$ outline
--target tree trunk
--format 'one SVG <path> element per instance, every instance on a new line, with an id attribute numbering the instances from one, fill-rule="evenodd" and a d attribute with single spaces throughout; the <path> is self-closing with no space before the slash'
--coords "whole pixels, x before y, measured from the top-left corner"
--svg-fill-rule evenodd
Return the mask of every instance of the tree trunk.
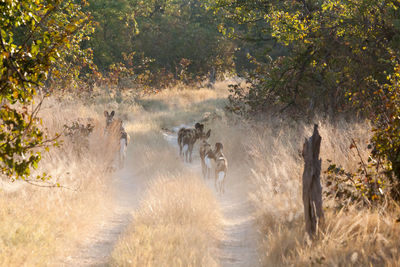
<path id="1" fill-rule="evenodd" d="M 310 237 L 313 237 L 316 232 L 318 224 L 324 217 L 322 206 L 322 189 L 320 181 L 321 161 L 319 158 L 321 139 L 318 130 L 318 125 L 315 123 L 313 135 L 309 139 L 305 139 L 305 141 L 302 154 L 305 162 L 303 176 L 303 201 L 305 218 L 306 230 Z"/>
<path id="2" fill-rule="evenodd" d="M 214 86 L 216 79 L 216 72 L 215 67 L 212 67 L 212 68 L 209 74 L 209 81 L 207 85 L 208 88 L 214 88 Z"/>

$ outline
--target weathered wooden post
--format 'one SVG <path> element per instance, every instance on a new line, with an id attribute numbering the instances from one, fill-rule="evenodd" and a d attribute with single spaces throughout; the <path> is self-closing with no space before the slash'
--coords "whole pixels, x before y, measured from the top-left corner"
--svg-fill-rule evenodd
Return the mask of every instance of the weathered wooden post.
<path id="1" fill-rule="evenodd" d="M 318 130 L 318 125 L 315 123 L 313 135 L 309 138 L 306 138 L 303 147 L 302 155 L 305 162 L 303 176 L 303 201 L 305 218 L 306 230 L 310 237 L 313 237 L 317 229 L 318 223 L 323 219 L 322 196 L 322 189 L 320 181 L 321 161 L 319 158 L 321 139 Z"/>

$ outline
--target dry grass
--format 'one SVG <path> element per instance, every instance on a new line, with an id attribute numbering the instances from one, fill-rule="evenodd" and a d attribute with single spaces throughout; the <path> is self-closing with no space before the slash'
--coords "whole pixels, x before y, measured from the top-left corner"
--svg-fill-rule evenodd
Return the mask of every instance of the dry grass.
<path id="1" fill-rule="evenodd" d="M 308 266 L 312 265 L 345 266 L 356 265 L 361 266 L 372 265 L 398 266 L 400 255 L 398 242 L 399 232 L 395 219 L 400 210 L 396 208 L 361 209 L 352 203 L 345 210 L 338 211 L 330 207 L 334 199 L 325 196 L 325 224 L 321 229 L 318 239 L 309 246 L 304 233 L 304 219 L 301 192 L 301 177 L 303 170 L 301 151 L 304 138 L 311 135 L 312 125 L 289 121 L 284 118 L 265 118 L 262 123 L 248 122 L 222 112 L 224 92 L 217 94 L 210 92 L 208 98 L 191 102 L 191 97 L 186 96 L 170 103 L 177 103 L 164 109 L 176 108 L 174 121 L 162 120 L 166 127 L 178 122 L 192 122 L 199 119 L 204 112 L 215 112 L 222 118 L 206 123 L 206 128 L 212 128 L 210 142 L 222 141 L 230 166 L 228 178 L 237 180 L 237 187 L 249 183 L 249 196 L 255 208 L 255 214 L 260 235 L 260 256 L 264 266 Z M 364 160 L 368 154 L 367 145 L 370 134 L 370 126 L 366 123 L 338 121 L 335 125 L 316 119 L 322 137 L 321 154 L 323 171 L 329 166 L 328 159 L 350 171 L 354 171 L 358 166 L 359 158 L 355 149 L 350 149 L 351 138 L 356 140 L 362 156 Z M 164 92 L 169 99 L 179 98 L 179 92 Z M 231 186 L 234 182 L 228 181 L 227 187 Z M 158 115 L 163 118 L 161 108 Z M 192 94 L 192 98 L 196 98 L 196 94 Z"/>
<path id="2" fill-rule="evenodd" d="M 346 210 L 337 211 L 329 208 L 329 204 L 335 200 L 325 196 L 325 225 L 321 227 L 320 236 L 309 246 L 304 231 L 304 219 L 301 192 L 301 177 L 303 165 L 300 150 L 304 137 L 310 136 L 311 126 L 306 127 L 300 124 L 290 125 L 274 120 L 257 127 L 248 140 L 249 147 L 248 152 L 251 157 L 249 165 L 252 170 L 252 181 L 256 185 L 251 197 L 257 211 L 256 215 L 262 240 L 260 248 L 260 252 L 264 266 L 309 266 L 315 264 L 319 264 L 331 266 L 370 265 L 384 265 L 395 266 L 399 264 L 400 253 L 398 244 L 399 232 L 394 217 L 398 210 L 380 208 L 375 210 L 360 209 L 354 205 L 348 206 Z M 369 126 L 365 123 L 350 123 L 340 122 L 334 126 L 320 121 L 320 133 L 322 137 L 321 156 L 323 160 L 322 169 L 326 169 L 329 165 L 328 158 L 350 170 L 355 170 L 359 161 L 356 151 L 349 149 L 352 138 L 358 138 L 359 147 L 364 158 L 368 153 L 366 146 L 369 136 Z"/>
<path id="3" fill-rule="evenodd" d="M 45 103 L 40 115 L 43 119 L 44 125 L 50 133 L 62 133 L 64 124 L 69 124 L 77 119 L 92 118 L 91 122 L 95 127 L 88 142 L 82 142 L 62 136 L 63 142 L 60 148 L 51 148 L 49 153 L 43 153 L 43 158 L 38 168 L 33 175 L 45 172 L 53 177 L 46 183 L 38 183 L 43 186 L 57 183 L 68 188 L 44 188 L 30 185 L 21 181 L 17 181 L 11 184 L 3 179 L 0 202 L 0 266 L 41 266 L 60 261 L 61 259 L 73 254 L 76 247 L 83 238 L 89 235 L 94 227 L 102 217 L 110 206 L 108 190 L 111 180 L 111 173 L 104 172 L 112 158 L 113 148 L 107 145 L 109 139 L 105 139 L 103 132 L 104 126 L 102 113 L 94 112 L 89 108 L 79 103 L 64 103 L 49 99 Z M 85 144 L 89 147 L 80 150 Z"/>
<path id="4" fill-rule="evenodd" d="M 184 168 L 176 152 L 161 135 L 160 130 L 198 121 L 209 111 L 217 119 L 205 121 L 206 129 L 212 129 L 210 143 L 222 142 L 229 164 L 227 191 L 233 186 L 250 192 L 249 197 L 253 203 L 259 236 L 259 253 L 264 266 L 309 266 L 314 264 L 333 266 L 400 265 L 399 231 L 395 220 L 400 209 L 395 207 L 390 208 L 360 209 L 353 204 L 340 211 L 329 208 L 334 199 L 325 198 L 325 221 L 317 240 L 308 246 L 304 233 L 304 224 L 301 191 L 301 179 L 303 164 L 300 151 L 305 138 L 311 135 L 312 126 L 279 118 L 266 117 L 262 123 L 249 122 L 223 112 L 227 94 L 226 84 L 220 83 L 216 89 L 166 90 L 158 94 L 137 99 L 137 103 L 128 100 L 118 104 L 107 98 L 97 99 L 95 103 L 86 106 L 72 102 L 49 103 L 43 111 L 46 126 L 53 132 L 61 131 L 63 124 L 74 120 L 78 117 L 93 117 L 97 129 L 103 129 L 103 109 L 116 110 L 117 115 L 127 121 L 126 128 L 131 134 L 136 157 L 132 162 L 135 174 L 149 186 L 134 217 L 133 223 L 121 238 L 113 252 L 111 262 L 115 266 L 218 266 L 217 244 L 221 233 L 221 215 L 214 197 L 202 181 Z M 78 188 L 78 192 L 62 189 L 41 189 L 18 183 L 7 190 L 4 184 L 0 201 L 0 266 L 21 265 L 31 266 L 42 265 L 71 254 L 73 246 L 84 236 L 89 234 L 92 227 L 105 212 L 110 178 L 104 171 L 113 159 L 105 156 L 110 147 L 96 145 L 104 141 L 102 131 L 95 131 L 90 139 L 88 151 L 82 155 L 77 154 L 67 140 L 62 148 L 52 150 L 44 159 L 39 171 L 45 171 L 53 175 L 57 182 L 72 188 Z M 350 123 L 339 121 L 334 126 L 320 119 L 320 133 L 322 137 L 321 156 L 323 160 L 323 170 L 327 168 L 329 159 L 349 170 L 357 168 L 358 157 L 355 151 L 350 149 L 351 138 L 357 139 L 363 158 L 367 155 L 366 143 L 369 136 L 369 126 L 365 123 Z"/>
<path id="5" fill-rule="evenodd" d="M 277 118 L 266 118 L 262 123 L 248 122 L 231 117 L 208 123 L 206 127 L 212 129 L 211 142 L 222 141 L 230 166 L 229 179 L 241 179 L 249 184 L 249 196 L 255 208 L 255 214 L 260 241 L 259 252 L 263 266 L 308 266 L 312 265 L 345 266 L 360 266 L 373 265 L 398 266 L 400 255 L 398 241 L 400 232 L 395 221 L 400 210 L 396 208 L 361 209 L 353 203 L 346 210 L 336 211 L 331 204 L 336 200 L 325 196 L 325 223 L 317 240 L 310 246 L 304 233 L 304 220 L 301 190 L 301 177 L 303 170 L 303 160 L 301 156 L 301 149 L 305 137 L 311 136 L 312 126 L 296 122 L 285 121 Z M 316 120 L 320 126 L 320 133 L 322 137 L 321 154 L 323 171 L 329 166 L 328 159 L 350 171 L 355 171 L 360 160 L 355 149 L 350 149 L 352 137 L 356 140 L 364 161 L 368 154 L 367 145 L 370 135 L 368 123 L 352 123 L 340 121 L 334 125 Z M 233 182 L 228 180 L 228 186 Z"/>
<path id="6" fill-rule="evenodd" d="M 133 223 L 119 241 L 112 255 L 112 266 L 217 266 L 217 241 L 219 233 L 220 212 L 214 197 L 211 192 L 199 178 L 186 175 L 172 177 L 168 175 L 165 177 L 161 177 L 151 184 L 142 201 L 139 209 L 135 214 Z"/>

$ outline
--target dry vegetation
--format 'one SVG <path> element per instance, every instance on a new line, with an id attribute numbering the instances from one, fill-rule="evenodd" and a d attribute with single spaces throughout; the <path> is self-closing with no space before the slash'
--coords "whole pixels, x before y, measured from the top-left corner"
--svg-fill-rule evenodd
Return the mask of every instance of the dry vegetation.
<path id="1" fill-rule="evenodd" d="M 277 118 L 265 118 L 262 123 L 246 122 L 232 117 L 228 120 L 211 123 L 210 127 L 214 130 L 214 134 L 220 137 L 226 148 L 226 153 L 235 173 L 240 173 L 239 177 L 250 184 L 249 196 L 255 208 L 256 226 L 260 234 L 259 255 L 264 266 L 309 266 L 315 264 L 334 266 L 347 266 L 352 265 L 365 266 L 369 264 L 395 266 L 399 265 L 400 251 L 398 240 L 400 234 L 396 220 L 399 209 L 394 203 L 389 201 L 385 207 L 366 208 L 350 202 L 341 210 L 336 209 L 336 201 L 332 196 L 324 195 L 325 223 L 317 239 L 311 245 L 305 234 L 301 187 L 301 177 L 303 170 L 303 160 L 301 156 L 301 149 L 305 137 L 311 136 L 312 125 L 308 125 Z M 365 162 L 368 155 L 367 146 L 371 130 L 367 123 L 345 122 L 340 120 L 335 126 L 322 120 L 317 120 L 320 126 L 320 133 L 322 137 L 321 156 L 323 160 L 322 171 L 326 170 L 330 163 L 328 159 L 348 170 L 355 171 L 360 160 L 355 149 L 350 148 L 352 138 L 356 139 Z"/>
<path id="2" fill-rule="evenodd" d="M 397 265 L 399 256 L 398 246 L 397 242 L 399 235 L 394 216 L 393 210 L 381 208 L 374 209 L 360 208 L 355 203 L 351 203 L 341 210 L 334 209 L 332 203 L 337 201 L 328 195 L 324 197 L 325 223 L 317 239 L 310 245 L 304 233 L 304 219 L 301 192 L 301 177 L 303 164 L 299 149 L 305 136 L 310 136 L 311 126 L 298 125 L 295 127 L 288 125 L 279 126 L 272 120 L 268 125 L 263 127 L 251 138 L 249 151 L 252 156 L 251 166 L 253 170 L 252 180 L 258 187 L 251 195 L 257 211 L 258 226 L 262 234 L 262 241 L 260 252 L 265 266 L 308 266 L 312 264 L 320 264 L 332 266 L 363 265 L 374 264 Z M 351 138 L 362 137 L 359 141 L 360 148 L 365 148 L 362 152 L 363 156 L 367 156 L 366 143 L 369 136 L 367 124 L 347 123 L 339 123 L 334 126 L 320 121 L 320 130 L 322 138 L 321 155 L 323 160 L 322 169 L 328 168 L 327 158 L 353 171 L 357 166 L 359 159 L 355 151 L 350 149 Z"/>
<path id="3" fill-rule="evenodd" d="M 49 153 L 43 153 L 43 159 L 35 173 L 40 174 L 45 172 L 53 177 L 44 183 L 33 180 L 31 182 L 42 186 L 52 186 L 58 183 L 62 187 L 50 188 L 34 186 L 22 181 L 8 182 L 6 177 L 2 180 L 0 204 L 0 266 L 42 266 L 59 260 L 73 254 L 77 244 L 90 234 L 95 225 L 102 219 L 106 209 L 110 208 L 110 196 L 108 188 L 111 183 L 111 173 L 107 172 L 108 164 L 112 159 L 113 147 L 103 134 L 104 124 L 102 113 L 98 113 L 80 103 L 69 103 L 48 99 L 43 107 L 40 115 L 43 119 L 43 124 L 51 134 L 64 132 L 64 124 L 70 125 L 75 122 L 87 123 L 87 118 L 91 118 L 90 123 L 95 127 L 87 141 L 81 139 L 77 136 L 68 137 L 63 134 L 60 138 L 61 146 L 57 148 L 51 148 Z"/>
<path id="4" fill-rule="evenodd" d="M 399 232 L 396 220 L 399 210 L 393 202 L 388 202 L 388 206 L 369 209 L 350 202 L 341 211 L 335 208 L 337 200 L 330 196 L 324 196 L 325 222 L 317 239 L 311 245 L 305 234 L 303 209 L 301 191 L 301 177 L 303 170 L 303 162 L 300 151 L 305 137 L 311 136 L 312 125 L 286 121 L 276 118 L 265 119 L 263 123 L 235 121 L 232 117 L 227 124 L 221 123 L 210 127 L 222 136 L 222 142 L 227 144 L 227 154 L 235 163 L 235 156 L 246 160 L 236 161 L 236 169 L 242 173 L 242 177 L 252 184 L 249 195 L 255 208 L 255 214 L 260 237 L 259 253 L 264 266 L 309 266 L 313 264 L 319 264 L 332 266 L 365 265 L 369 264 L 395 266 L 399 264 L 400 253 L 398 244 Z M 357 140 L 364 161 L 368 154 L 367 145 L 370 133 L 368 123 L 342 122 L 332 125 L 320 120 L 320 133 L 322 137 L 321 156 L 323 160 L 322 169 L 326 170 L 329 165 L 328 159 L 342 166 L 348 170 L 355 170 L 360 160 L 355 149 L 350 149 L 352 137 Z"/>
<path id="5" fill-rule="evenodd" d="M 112 157 L 105 157 L 113 148 L 108 145 L 98 145 L 104 142 L 102 113 L 104 109 L 113 109 L 127 121 L 126 128 L 131 134 L 136 157 L 133 163 L 135 172 L 148 186 L 138 209 L 133 215 L 133 221 L 119 241 L 112 254 L 110 264 L 117 266 L 219 266 L 217 247 L 221 236 L 221 212 L 214 196 L 202 180 L 184 167 L 175 150 L 162 136 L 161 128 L 171 129 L 182 124 L 204 119 L 207 129 L 212 129 L 210 143 L 221 141 L 230 166 L 227 182 L 227 190 L 232 190 L 232 186 L 248 191 L 255 210 L 256 227 L 259 231 L 259 253 L 263 266 L 308 266 L 314 264 L 334 266 L 361 265 L 377 265 L 398 266 L 400 262 L 399 231 L 395 221 L 400 210 L 390 202 L 386 208 L 362 209 L 351 203 L 341 210 L 334 209 L 332 197 L 325 196 L 324 203 L 326 219 L 317 239 L 310 245 L 305 237 L 303 209 L 301 197 L 301 178 L 303 163 L 300 150 L 305 137 L 310 135 L 312 126 L 279 118 L 264 118 L 263 123 L 249 122 L 224 112 L 227 93 L 226 84 L 219 83 L 216 90 L 203 89 L 189 90 L 170 89 L 154 95 L 140 97 L 135 105 L 131 100 L 117 104 L 106 98 L 97 98 L 95 103 L 85 107 L 80 103 L 48 101 L 42 112 L 46 127 L 52 132 L 61 132 L 64 124 L 90 117 L 95 127 L 87 145 L 88 149 L 78 154 L 71 139 L 65 138 L 64 144 L 45 155 L 38 172 L 46 172 L 54 176 L 52 181 L 75 190 L 60 188 L 40 188 L 17 182 L 11 185 L 3 181 L 0 203 L 0 237 L 1 243 L 0 266 L 19 265 L 35 266 L 58 260 L 73 253 L 73 248 L 92 228 L 110 206 L 108 189 L 112 181 L 106 162 L 112 162 Z M 333 125 L 326 123 L 321 118 L 319 122 L 322 139 L 321 154 L 324 171 L 328 166 L 327 158 L 351 171 L 357 168 L 358 156 L 350 147 L 351 138 L 356 138 L 363 157 L 367 155 L 366 143 L 369 137 L 369 124 L 340 122 Z"/>
<path id="6" fill-rule="evenodd" d="M 140 100 L 146 110 L 157 111 L 154 120 L 161 126 L 166 128 L 200 119 L 205 112 L 213 112 L 215 120 L 206 121 L 206 128 L 212 128 L 211 143 L 222 140 L 230 166 L 231 179 L 236 179 L 235 183 L 228 179 L 227 186 L 238 186 L 249 185 L 249 196 L 254 204 L 257 227 L 259 231 L 260 255 L 264 266 L 308 266 L 312 264 L 320 264 L 333 266 L 380 264 L 395 266 L 399 264 L 400 253 L 398 243 L 399 232 L 396 223 L 398 208 L 391 202 L 384 208 L 361 208 L 353 203 L 348 204 L 343 210 L 334 209 L 335 200 L 330 196 L 324 196 L 325 222 L 317 239 L 310 245 L 304 234 L 304 219 L 301 192 L 301 176 L 303 169 L 301 150 L 304 138 L 311 135 L 312 125 L 289 121 L 282 118 L 264 118 L 263 123 L 251 122 L 223 113 L 225 92 L 222 87 L 215 91 L 205 90 L 165 91 L 161 94 Z M 370 134 L 370 126 L 366 123 L 338 121 L 334 126 L 323 119 L 317 119 L 322 137 L 321 156 L 323 160 L 322 167 L 325 171 L 329 164 L 328 159 L 342 166 L 348 170 L 355 170 L 358 166 L 359 158 L 355 150 L 350 148 L 352 138 L 356 139 L 363 158 L 368 155 L 367 144 Z"/>
<path id="7" fill-rule="evenodd" d="M 181 176 L 172 176 L 160 177 L 152 183 L 143 200 L 139 209 L 134 216 L 134 221 L 117 245 L 113 253 L 112 265 L 117 266 L 218 266 L 217 242 L 220 231 L 220 213 L 215 199 L 211 192 L 198 177 L 192 177 L 188 173 Z"/>

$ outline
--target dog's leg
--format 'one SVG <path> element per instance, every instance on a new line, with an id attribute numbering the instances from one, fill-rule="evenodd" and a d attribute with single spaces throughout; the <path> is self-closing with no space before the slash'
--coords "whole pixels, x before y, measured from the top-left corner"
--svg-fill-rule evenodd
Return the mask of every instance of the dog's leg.
<path id="1" fill-rule="evenodd" d="M 127 144 L 126 139 L 122 138 L 120 141 L 120 145 L 119 162 L 119 167 L 122 168 L 123 168 L 124 164 L 125 156 L 126 152 L 126 148 Z"/>
<path id="2" fill-rule="evenodd" d="M 216 169 L 215 172 L 215 186 L 217 193 L 218 191 L 218 184 L 217 186 L 218 178 L 218 173 Z"/>
<path id="3" fill-rule="evenodd" d="M 201 163 L 203 178 L 206 178 L 207 172 L 205 163 L 205 159 L 201 158 Z"/>
<path id="4" fill-rule="evenodd" d="M 191 144 L 189 146 L 189 150 L 190 160 L 189 160 L 191 164 L 192 160 L 192 156 L 193 144 Z"/>
<path id="5" fill-rule="evenodd" d="M 210 178 L 211 174 L 211 159 L 207 156 L 209 155 L 206 155 L 204 160 L 205 162 L 206 168 L 205 172 L 206 170 L 206 178 Z"/>
<path id="6" fill-rule="evenodd" d="M 183 153 L 184 161 L 188 162 L 187 161 L 188 151 L 189 146 L 188 148 L 188 144 L 184 144 L 186 145 L 183 145 Z"/>

